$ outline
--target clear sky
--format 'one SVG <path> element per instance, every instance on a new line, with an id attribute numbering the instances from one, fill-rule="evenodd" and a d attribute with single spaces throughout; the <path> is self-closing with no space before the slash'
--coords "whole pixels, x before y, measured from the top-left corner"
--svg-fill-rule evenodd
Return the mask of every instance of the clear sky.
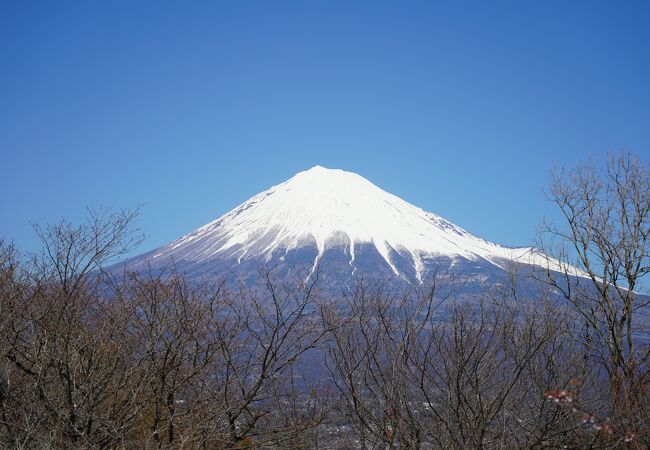
<path id="1" fill-rule="evenodd" d="M 0 1 L 0 235 L 29 250 L 36 246 L 30 222 L 80 221 L 87 206 L 131 207 L 144 203 L 139 224 L 149 237 L 140 250 L 151 249 L 212 220 L 254 194 L 316 164 L 355 171 L 386 190 L 490 240 L 509 245 L 530 245 L 539 220 L 554 213 L 541 192 L 551 167 L 567 165 L 625 147 L 647 161 L 650 154 L 650 2 L 623 1 L 575 1 L 449 2 L 375 1 L 242 1 L 168 2 L 158 1 L 62 2 Z"/>

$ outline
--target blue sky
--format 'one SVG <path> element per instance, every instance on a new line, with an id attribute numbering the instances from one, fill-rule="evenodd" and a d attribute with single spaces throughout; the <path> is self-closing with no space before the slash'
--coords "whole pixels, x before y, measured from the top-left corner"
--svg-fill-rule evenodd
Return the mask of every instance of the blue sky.
<path id="1" fill-rule="evenodd" d="M 210 221 L 256 193 L 314 165 L 352 170 L 412 203 L 443 216 L 477 235 L 508 245 L 529 245 L 541 218 L 555 213 L 541 192 L 551 168 L 569 165 L 625 147 L 647 161 L 650 153 L 650 11 L 649 2 L 435 2 L 383 1 L 81 2 L 0 2 L 0 234 L 26 249 L 34 249 L 37 242 L 29 224 L 83 219 L 86 207 L 130 207 L 144 203 L 138 225 L 150 236 L 140 250 L 150 249 Z"/>

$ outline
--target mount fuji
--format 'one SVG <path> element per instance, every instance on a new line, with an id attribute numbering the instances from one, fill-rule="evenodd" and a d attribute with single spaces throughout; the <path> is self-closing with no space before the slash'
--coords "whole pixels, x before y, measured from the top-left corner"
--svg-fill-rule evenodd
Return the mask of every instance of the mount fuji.
<path id="1" fill-rule="evenodd" d="M 532 247 L 511 248 L 487 241 L 474 235 L 439 216 L 419 208 L 381 189 L 355 173 L 317 166 L 297 174 L 286 181 L 256 195 L 215 220 L 166 245 L 121 263 L 117 266 L 131 270 L 158 269 L 174 267 L 191 281 L 209 281 L 232 274 L 245 283 L 254 283 L 261 267 L 269 267 L 276 276 L 309 279 L 317 270 L 322 283 L 332 287 L 346 286 L 358 277 L 418 285 L 427 281 L 435 274 L 463 278 L 469 291 L 480 291 L 482 285 L 507 282 L 509 270 L 515 265 L 544 268 L 556 263 Z"/>

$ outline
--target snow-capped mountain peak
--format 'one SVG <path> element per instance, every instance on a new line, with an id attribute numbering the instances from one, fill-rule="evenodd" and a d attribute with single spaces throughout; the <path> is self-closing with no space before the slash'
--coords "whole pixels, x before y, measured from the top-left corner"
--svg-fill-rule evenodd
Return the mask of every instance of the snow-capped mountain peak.
<path id="1" fill-rule="evenodd" d="M 440 256 L 470 260 L 484 259 L 498 266 L 509 260 L 541 265 L 548 264 L 547 259 L 530 248 L 509 248 L 492 243 L 473 235 L 439 216 L 423 210 L 381 189 L 359 175 L 342 170 L 316 166 L 298 174 L 286 181 L 258 194 L 212 222 L 153 252 L 152 258 L 172 258 L 176 261 L 201 262 L 217 258 L 230 258 L 238 263 L 253 258 L 270 259 L 273 255 L 286 254 L 290 250 L 313 245 L 318 249 L 311 262 L 312 272 L 327 249 L 335 247 L 343 249 L 348 259 L 347 263 L 354 270 L 357 249 L 361 246 L 373 246 L 395 275 L 404 276 L 403 271 L 395 261 L 395 254 L 410 261 L 416 278 L 420 280 L 429 260 Z"/>

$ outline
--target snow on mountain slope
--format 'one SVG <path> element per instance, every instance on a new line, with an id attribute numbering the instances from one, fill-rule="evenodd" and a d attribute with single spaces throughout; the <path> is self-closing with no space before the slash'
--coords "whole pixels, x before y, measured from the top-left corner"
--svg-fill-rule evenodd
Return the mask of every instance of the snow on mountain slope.
<path id="1" fill-rule="evenodd" d="M 319 251 L 312 262 L 312 272 L 327 248 L 344 245 L 348 247 L 349 265 L 354 269 L 355 247 L 359 244 L 372 244 L 395 275 L 403 275 L 391 256 L 394 252 L 410 255 L 418 281 L 426 268 L 426 259 L 443 256 L 453 258 L 460 257 L 470 260 L 484 259 L 499 267 L 508 261 L 544 266 L 550 263 L 545 256 L 529 247 L 521 248 L 509 248 L 492 243 L 473 235 L 439 216 L 425 211 L 379 188 L 364 178 L 354 173 L 317 166 L 293 176 L 287 181 L 258 194 L 214 221 L 153 252 L 149 258 L 200 263 L 215 258 L 231 258 L 239 262 L 252 258 L 270 259 L 271 255 L 314 244 Z"/>

